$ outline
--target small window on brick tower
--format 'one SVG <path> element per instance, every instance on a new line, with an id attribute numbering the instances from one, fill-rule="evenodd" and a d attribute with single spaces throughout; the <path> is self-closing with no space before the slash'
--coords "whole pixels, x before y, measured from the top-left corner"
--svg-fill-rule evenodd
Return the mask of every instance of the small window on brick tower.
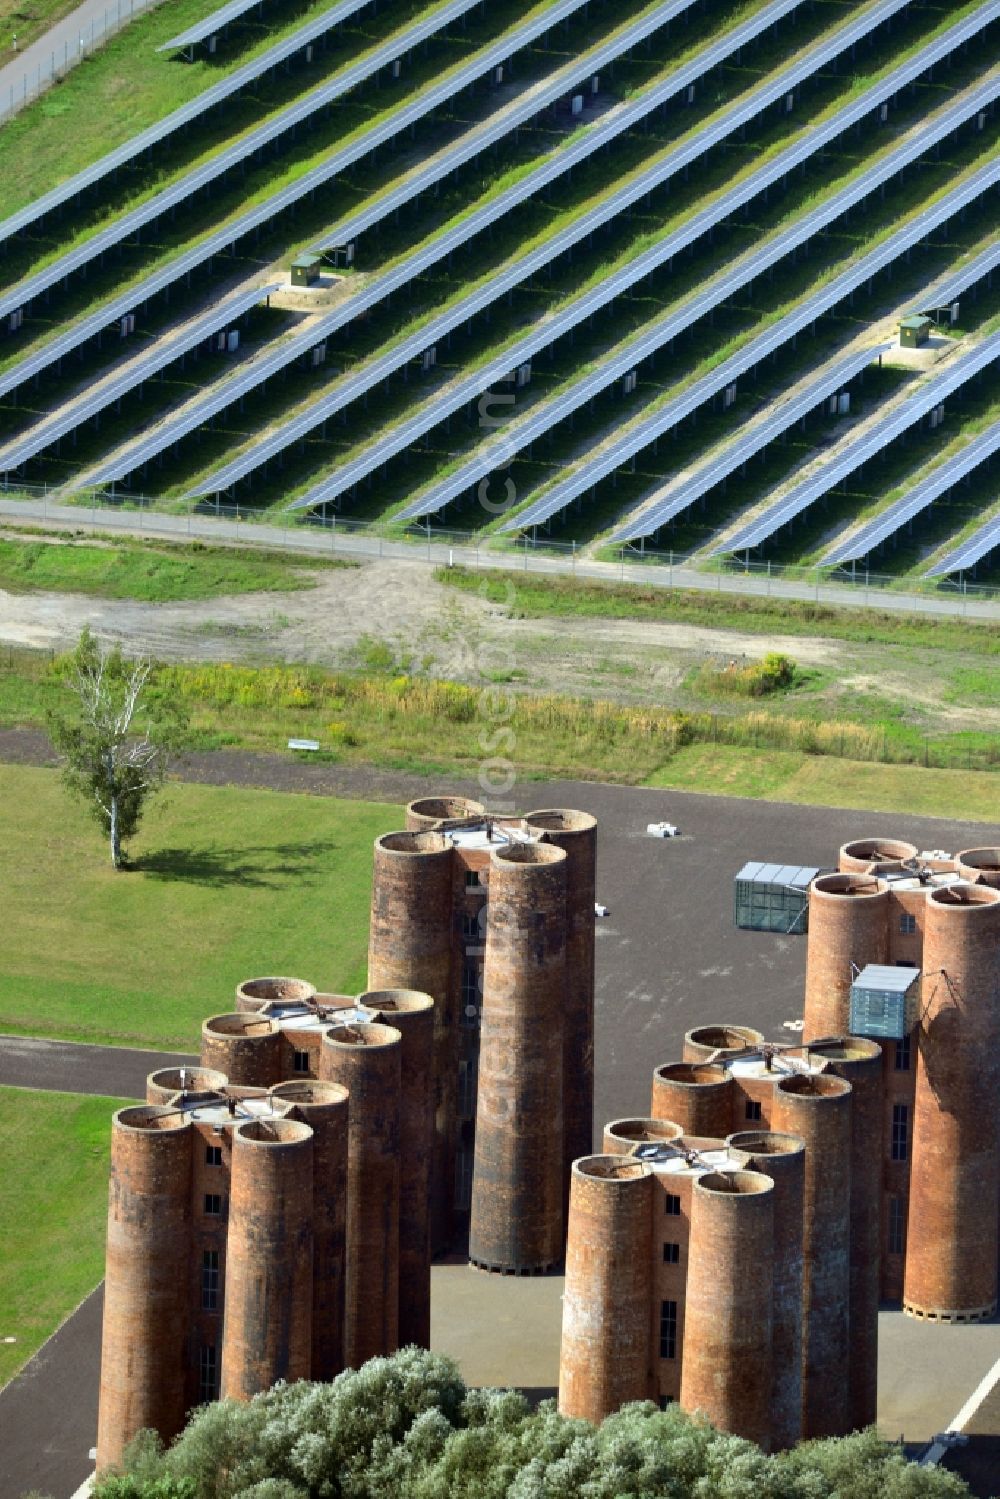
<path id="1" fill-rule="evenodd" d="M 745 1107 L 745 1118 L 749 1121 L 760 1121 L 762 1116 L 761 1110 L 762 1108 L 760 1100 L 747 1099 Z"/>
<path id="2" fill-rule="evenodd" d="M 897 1197 L 890 1197 L 888 1201 L 888 1220 L 887 1249 L 889 1254 L 902 1255 L 904 1248 L 904 1218 L 902 1200 Z"/>
<path id="3" fill-rule="evenodd" d="M 894 1064 L 894 1069 L 898 1071 L 909 1071 L 911 1067 L 911 1039 L 909 1035 L 905 1035 L 902 1039 L 895 1041 Z"/>
<path id="4" fill-rule="evenodd" d="M 199 1396 L 202 1403 L 216 1400 L 218 1383 L 217 1376 L 217 1351 L 215 1347 L 203 1345 L 200 1350 L 199 1371 Z"/>
<path id="5" fill-rule="evenodd" d="M 898 1162 L 905 1162 L 908 1158 L 908 1109 L 906 1105 L 900 1104 L 893 1105 L 891 1135 L 891 1160 Z"/>
<path id="6" fill-rule="evenodd" d="M 207 1250 L 203 1252 L 202 1275 L 202 1310 L 217 1310 L 218 1306 L 219 1278 L 219 1252 L 215 1250 Z"/>
<path id="7" fill-rule="evenodd" d="M 899 919 L 899 931 L 901 935 L 914 935 L 916 932 L 916 918 L 913 913 L 901 912 Z"/>
<path id="8" fill-rule="evenodd" d="M 223 1163 L 222 1158 L 222 1147 L 214 1145 L 206 1145 L 206 1165 L 214 1167 L 221 1167 Z"/>
<path id="9" fill-rule="evenodd" d="M 293 1054 L 293 1068 L 295 1073 L 301 1074 L 310 1072 L 310 1053 L 306 1051 L 295 1050 Z"/>
<path id="10" fill-rule="evenodd" d="M 667 1193 L 664 1200 L 665 1214 L 669 1216 L 680 1216 L 681 1208 L 681 1204 L 680 1197 L 672 1194 Z"/>
<path id="11" fill-rule="evenodd" d="M 221 1215 L 222 1207 L 222 1199 L 220 1194 L 205 1194 L 204 1201 L 204 1211 L 206 1215 L 215 1216 Z"/>
<path id="12" fill-rule="evenodd" d="M 483 882 L 479 871 L 474 869 L 468 869 L 465 874 L 465 887 L 468 889 L 476 889 L 480 888 Z"/>
<path id="13" fill-rule="evenodd" d="M 664 1242 L 662 1247 L 664 1263 L 675 1264 L 679 1263 L 679 1244 L 675 1242 Z"/>
<path id="14" fill-rule="evenodd" d="M 660 1329 L 660 1359 L 674 1359 L 676 1355 L 677 1302 L 673 1300 L 663 1300 L 661 1304 Z"/>

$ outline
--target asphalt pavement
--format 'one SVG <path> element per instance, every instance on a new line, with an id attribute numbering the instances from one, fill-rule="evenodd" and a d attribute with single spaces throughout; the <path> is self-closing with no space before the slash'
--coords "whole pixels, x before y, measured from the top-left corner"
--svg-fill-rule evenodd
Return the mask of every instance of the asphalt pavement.
<path id="1" fill-rule="evenodd" d="M 144 1099 L 146 1078 L 151 1071 L 170 1066 L 194 1065 L 198 1058 L 194 1056 L 65 1042 L 33 1037 L 0 1035 L 0 1085 L 80 1093 L 118 1098 Z"/>

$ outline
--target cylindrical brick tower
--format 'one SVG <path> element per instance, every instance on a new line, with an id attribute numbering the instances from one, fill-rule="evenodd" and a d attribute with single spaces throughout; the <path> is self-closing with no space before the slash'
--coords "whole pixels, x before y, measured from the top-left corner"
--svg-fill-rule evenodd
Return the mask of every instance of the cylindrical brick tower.
<path id="1" fill-rule="evenodd" d="M 151 1105 L 165 1105 L 179 1092 L 195 1093 L 218 1092 L 227 1086 L 228 1079 L 223 1073 L 199 1067 L 160 1069 L 148 1075 L 146 1083 L 146 1102 Z"/>
<path id="2" fill-rule="evenodd" d="M 883 1074 L 881 1048 L 875 1041 L 847 1036 L 840 1042 L 822 1045 L 816 1055 L 826 1058 L 828 1070 L 851 1084 L 850 1245 L 850 1426 L 857 1431 L 875 1424 L 877 1417 L 878 1315 L 880 1296 L 882 1161 L 881 1145 L 882 1125 Z"/>
<path id="3" fill-rule="evenodd" d="M 267 1019 L 251 1014 L 229 1013 L 210 1017 L 202 1023 L 201 1067 L 222 1072 L 232 1084 L 267 1088 L 282 1080 L 283 1040 L 280 1028 Z"/>
<path id="4" fill-rule="evenodd" d="M 348 1193 L 346 1243 L 347 1268 L 344 1353 L 346 1365 L 354 1370 L 371 1357 L 390 1354 L 398 1349 L 400 1156 L 401 1033 L 393 1027 L 371 1023 L 333 1029 L 324 1034 L 321 1062 L 323 1080 L 341 1083 L 349 1090 Z"/>
<path id="5" fill-rule="evenodd" d="M 680 1402 L 685 1411 L 702 1411 L 714 1426 L 757 1443 L 766 1450 L 772 1445 L 771 1393 L 772 1377 L 774 1218 L 774 1184 L 770 1178 L 754 1170 L 706 1174 L 693 1183 Z"/>
<path id="6" fill-rule="evenodd" d="M 187 1326 L 186 1306 L 190 1224 L 191 1131 L 184 1115 L 159 1107 L 139 1106 L 122 1109 L 113 1116 L 97 1458 L 98 1469 L 120 1464 L 124 1448 L 143 1427 L 155 1428 L 168 1443 L 182 1428 L 186 1417 L 184 1355 Z"/>
<path id="7" fill-rule="evenodd" d="M 961 851 L 955 855 L 955 867 L 962 879 L 971 883 L 979 883 L 995 888 L 1000 888 L 1000 847 L 980 847 Z"/>
<path id="8" fill-rule="evenodd" d="M 566 809 L 548 809 L 529 813 L 524 820 L 529 827 L 544 831 L 545 841 L 567 852 L 566 927 L 566 984 L 563 1035 L 563 1199 L 568 1202 L 572 1161 L 589 1154 L 593 1148 L 595 927 L 597 823 L 592 814 Z"/>
<path id="9" fill-rule="evenodd" d="M 802 1262 L 805 1144 L 797 1136 L 766 1131 L 742 1131 L 730 1136 L 728 1144 L 744 1156 L 746 1169 L 762 1173 L 773 1181 L 774 1232 L 771 1433 L 773 1451 L 791 1448 L 802 1436 Z"/>
<path id="10" fill-rule="evenodd" d="M 798 1136 L 805 1143 L 803 1249 L 803 1438 L 843 1435 L 850 1430 L 849 1370 L 851 1086 L 839 1077 L 811 1074 L 785 1077 L 776 1085 L 772 1121 L 774 1131 Z M 879 1148 L 877 1135 L 872 1150 Z"/>
<path id="11" fill-rule="evenodd" d="M 734 1120 L 734 1085 L 729 1073 L 720 1066 L 684 1062 L 667 1064 L 656 1069 L 653 1076 L 650 1116 L 675 1121 L 686 1134 L 724 1139 L 731 1131 Z"/>
<path id="12" fill-rule="evenodd" d="M 711 1057 L 731 1057 L 749 1049 L 756 1049 L 764 1042 L 763 1033 L 749 1027 L 719 1024 L 698 1027 L 685 1034 L 682 1060 L 689 1063 L 706 1061 Z"/>
<path id="13" fill-rule="evenodd" d="M 564 1239 L 563 1190 L 562 1074 L 567 856 L 562 849 L 542 843 L 504 845 L 491 854 L 474 1167 L 470 1221 L 470 1260 L 482 1269 L 525 1273 L 542 1272 L 562 1260 Z"/>
<path id="14" fill-rule="evenodd" d="M 280 1380 L 291 1382 L 309 1377 L 311 1354 L 313 1175 L 313 1133 L 306 1124 L 288 1118 L 245 1120 L 234 1127 L 226 1266 L 226 1292 L 221 1375 L 221 1397 L 248 1400 Z"/>
<path id="15" fill-rule="evenodd" d="M 272 1091 L 271 1097 L 293 1106 L 290 1116 L 309 1126 L 313 1133 L 313 1189 L 312 1212 L 313 1258 L 310 1376 L 313 1380 L 329 1381 L 344 1368 L 344 1313 L 345 1309 L 348 1113 L 348 1090 L 339 1084 L 302 1080 L 278 1084 Z"/>
<path id="16" fill-rule="evenodd" d="M 903 1300 L 903 1309 L 912 1316 L 948 1321 L 975 1320 L 993 1315 L 997 1299 L 997 1204 L 1000 1187 L 996 1109 L 1000 1078 L 1000 891 L 983 885 L 961 884 L 930 890 L 925 915 L 921 1020 L 915 1089 L 913 1142 Z"/>
<path id="17" fill-rule="evenodd" d="M 434 1001 L 430 996 L 409 990 L 385 990 L 365 992 L 358 1001 L 376 1011 L 379 1021 L 397 1029 L 402 1036 L 400 1139 L 399 1317 L 399 1345 L 430 1348 L 430 1278 L 431 1252 L 429 1195 L 434 1135 Z"/>
<path id="18" fill-rule="evenodd" d="M 431 1189 L 432 1243 L 435 1251 L 445 1247 L 451 1238 L 453 1219 L 458 1089 L 457 961 L 453 955 L 453 847 L 447 838 L 435 832 L 389 833 L 375 841 L 368 965 L 368 989 L 409 989 L 430 995 L 434 1001 L 435 1069 L 435 1138 Z"/>
<path id="19" fill-rule="evenodd" d="M 626 1402 L 651 1398 L 654 1393 L 650 1340 L 653 1293 L 653 1177 L 646 1166 L 617 1156 L 599 1155 L 578 1160 L 572 1167 L 560 1360 L 559 1411 L 565 1415 L 599 1422 Z"/>
<path id="20" fill-rule="evenodd" d="M 272 976 L 245 980 L 236 986 L 237 1011 L 241 1013 L 256 1013 L 269 1003 L 275 1002 L 308 1004 L 315 998 L 316 992 L 315 986 L 305 980 L 289 977 L 276 977 Z"/>
<path id="21" fill-rule="evenodd" d="M 888 925 L 889 895 L 887 883 L 870 875 L 843 873 L 817 877 L 810 885 L 803 1037 L 807 1040 L 847 1034 L 850 1028 L 850 990 L 854 974 L 852 964 L 861 969 L 868 963 L 883 964 L 888 961 Z"/>
<path id="22" fill-rule="evenodd" d="M 627 1155 L 639 1144 L 665 1144 L 676 1140 L 684 1133 L 680 1125 L 668 1120 L 650 1119 L 625 1119 L 612 1121 L 605 1125 L 602 1146 L 605 1155 Z"/>
<path id="23" fill-rule="evenodd" d="M 863 873 L 875 866 L 897 864 L 916 858 L 918 851 L 914 844 L 901 840 L 875 837 L 853 840 L 840 847 L 838 866 L 841 873 Z"/>
<path id="24" fill-rule="evenodd" d="M 462 796 L 421 797 L 407 805 L 405 825 L 407 831 L 430 831 L 440 822 L 451 822 L 486 816 L 486 808 L 482 803 Z"/>

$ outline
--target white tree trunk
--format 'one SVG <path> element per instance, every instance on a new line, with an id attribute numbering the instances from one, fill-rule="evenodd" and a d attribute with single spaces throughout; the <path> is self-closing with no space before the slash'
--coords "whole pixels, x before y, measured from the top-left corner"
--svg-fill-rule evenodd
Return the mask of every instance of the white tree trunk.
<path id="1" fill-rule="evenodd" d="M 110 838 L 112 862 L 115 868 L 119 868 L 121 863 L 121 849 L 118 810 L 118 797 L 112 793 L 110 800 Z"/>

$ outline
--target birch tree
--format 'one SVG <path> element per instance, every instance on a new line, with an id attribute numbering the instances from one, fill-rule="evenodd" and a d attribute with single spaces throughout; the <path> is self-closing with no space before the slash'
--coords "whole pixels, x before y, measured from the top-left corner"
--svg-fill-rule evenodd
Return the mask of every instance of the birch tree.
<path id="1" fill-rule="evenodd" d="M 82 798 L 109 841 L 111 861 L 119 869 L 126 861 L 123 844 L 137 832 L 148 799 L 164 782 L 169 756 L 183 741 L 184 719 L 177 704 L 167 702 L 152 690 L 153 663 L 143 657 L 125 657 L 119 647 L 105 648 L 86 627 L 66 667 L 65 684 L 76 700 L 73 709 L 65 713 L 52 712 L 47 722 L 51 739 L 64 760 L 63 779 L 70 790 Z"/>

